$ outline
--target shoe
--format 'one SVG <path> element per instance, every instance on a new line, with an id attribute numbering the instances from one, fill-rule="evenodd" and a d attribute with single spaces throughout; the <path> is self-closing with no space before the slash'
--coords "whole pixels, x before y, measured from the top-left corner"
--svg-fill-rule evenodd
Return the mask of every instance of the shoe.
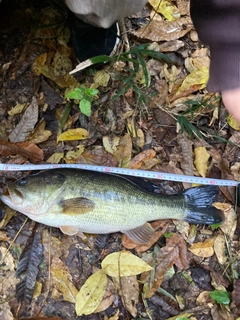
<path id="1" fill-rule="evenodd" d="M 93 57 L 100 55 L 110 55 L 114 49 L 118 41 L 118 27 L 116 22 L 108 29 L 100 28 L 90 25 L 77 18 L 71 11 L 68 16 L 69 18 L 69 25 L 71 33 L 71 41 L 77 60 L 81 62 Z"/>

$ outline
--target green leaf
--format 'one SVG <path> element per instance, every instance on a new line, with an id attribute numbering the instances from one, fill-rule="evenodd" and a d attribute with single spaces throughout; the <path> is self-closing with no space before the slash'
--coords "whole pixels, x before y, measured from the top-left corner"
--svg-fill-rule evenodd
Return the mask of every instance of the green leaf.
<path id="1" fill-rule="evenodd" d="M 99 90 L 94 88 L 86 88 L 85 93 L 87 96 L 92 96 L 90 97 L 97 95 L 99 92 Z"/>
<path id="2" fill-rule="evenodd" d="M 74 99 L 79 100 L 83 98 L 85 89 L 81 87 L 80 88 L 76 88 L 72 91 L 67 93 L 66 97 L 70 99 Z"/>
<path id="3" fill-rule="evenodd" d="M 221 304 L 228 305 L 230 302 L 230 296 L 229 292 L 220 290 L 215 290 L 211 292 L 210 293 L 210 297 L 214 300 L 219 304 Z"/>
<path id="4" fill-rule="evenodd" d="M 87 99 L 82 99 L 79 104 L 79 109 L 80 107 L 81 112 L 87 116 L 90 116 L 91 114 L 91 101 L 90 101 Z"/>

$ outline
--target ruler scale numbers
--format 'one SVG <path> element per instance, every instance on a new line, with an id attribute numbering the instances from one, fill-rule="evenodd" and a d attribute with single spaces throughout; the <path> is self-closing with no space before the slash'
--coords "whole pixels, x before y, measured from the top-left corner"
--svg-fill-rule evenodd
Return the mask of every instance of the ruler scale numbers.
<path id="1" fill-rule="evenodd" d="M 0 164 L 0 171 L 24 171 L 41 170 L 45 170 L 61 168 L 72 168 L 86 170 L 90 170 L 98 172 L 112 173 L 116 174 L 132 176 L 150 179 L 163 180 L 173 181 L 178 182 L 183 182 L 199 184 L 207 185 L 228 186 L 237 186 L 240 182 L 233 180 L 215 179 L 190 176 L 160 172 L 122 168 L 102 166 L 91 165 L 85 164 L 39 164 L 41 165 L 27 164 L 20 165 L 12 164 Z"/>

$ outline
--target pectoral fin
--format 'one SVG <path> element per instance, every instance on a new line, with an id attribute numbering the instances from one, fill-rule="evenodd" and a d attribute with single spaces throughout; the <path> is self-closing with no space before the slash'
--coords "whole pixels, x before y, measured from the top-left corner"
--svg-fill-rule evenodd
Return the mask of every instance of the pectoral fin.
<path id="1" fill-rule="evenodd" d="M 62 208 L 62 212 L 66 214 L 83 214 L 87 213 L 91 211 L 95 208 L 95 205 L 93 201 L 89 199 L 81 197 L 77 197 L 79 198 L 72 198 L 64 200 L 61 200 L 59 204 Z"/>
<path id="2" fill-rule="evenodd" d="M 78 233 L 79 232 L 79 228 L 74 226 L 60 226 L 60 230 L 63 231 L 61 232 L 70 236 L 72 236 Z"/>
<path id="3" fill-rule="evenodd" d="M 141 226 L 137 227 L 137 228 L 125 231 L 121 231 L 125 234 L 132 240 L 137 243 L 142 244 L 148 243 L 152 238 L 154 234 L 154 230 L 149 223 L 146 222 L 146 223 Z"/>

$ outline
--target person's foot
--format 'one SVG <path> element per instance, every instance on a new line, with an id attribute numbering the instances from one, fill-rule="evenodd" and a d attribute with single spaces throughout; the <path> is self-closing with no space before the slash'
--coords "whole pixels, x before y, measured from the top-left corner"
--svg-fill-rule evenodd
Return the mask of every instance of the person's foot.
<path id="1" fill-rule="evenodd" d="M 95 56 L 102 55 L 110 55 L 115 47 L 118 37 L 118 28 L 116 23 L 114 24 L 108 29 L 100 28 L 90 25 L 77 18 L 74 14 L 70 12 L 69 17 L 69 22 L 71 34 L 71 40 L 74 51 L 77 59 L 81 62 Z"/>

